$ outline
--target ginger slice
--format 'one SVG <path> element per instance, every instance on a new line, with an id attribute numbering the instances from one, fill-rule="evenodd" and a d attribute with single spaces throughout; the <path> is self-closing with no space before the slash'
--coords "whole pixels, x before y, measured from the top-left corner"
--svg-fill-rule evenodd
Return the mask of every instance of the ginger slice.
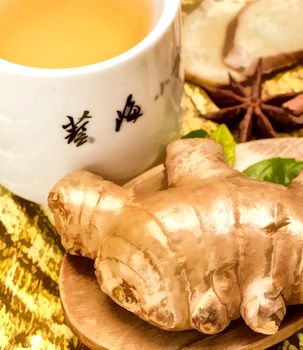
<path id="1" fill-rule="evenodd" d="M 248 76 L 253 74 L 260 58 L 262 58 L 263 64 L 263 72 L 268 73 L 296 62 L 299 57 L 303 57 L 303 28 L 302 24 L 303 10 L 303 0 L 257 0 L 248 4 L 239 15 L 236 21 L 236 29 L 234 33 L 233 41 L 227 54 L 224 61 L 230 67 Z"/>
<path id="2" fill-rule="evenodd" d="M 238 14 L 249 0 L 225 0 L 221 1 L 213 0 L 205 0 L 192 12 L 185 18 L 183 33 L 184 37 L 183 43 L 185 72 L 187 79 L 195 83 L 210 85 L 226 85 L 230 82 L 228 74 L 231 73 L 236 80 L 240 81 L 246 80 L 243 75 L 235 71 L 226 65 L 223 60 L 223 52 L 225 45 L 225 40 L 228 27 L 232 19 Z"/>

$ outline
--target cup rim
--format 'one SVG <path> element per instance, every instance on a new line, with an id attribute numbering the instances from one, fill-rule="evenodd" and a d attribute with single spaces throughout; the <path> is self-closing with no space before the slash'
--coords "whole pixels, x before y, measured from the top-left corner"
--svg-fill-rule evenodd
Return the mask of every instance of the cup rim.
<path id="1" fill-rule="evenodd" d="M 175 19 L 181 6 L 181 0 L 164 0 L 164 5 L 160 15 L 153 29 L 148 34 L 146 37 L 133 47 L 117 56 L 103 61 L 92 64 L 77 67 L 59 68 L 44 68 L 27 66 L 16 63 L 0 58 L 0 70 L 8 71 L 24 75 L 38 76 L 59 77 L 80 75 L 93 73 L 97 71 L 103 71 L 125 63 L 131 59 L 143 53 L 155 45 L 158 41 L 164 35 Z"/>

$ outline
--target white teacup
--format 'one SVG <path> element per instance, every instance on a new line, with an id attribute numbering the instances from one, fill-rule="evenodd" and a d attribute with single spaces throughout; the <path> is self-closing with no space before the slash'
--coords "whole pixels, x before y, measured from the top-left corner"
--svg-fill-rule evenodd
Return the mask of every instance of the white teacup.
<path id="1" fill-rule="evenodd" d="M 0 59 L 0 183 L 13 192 L 27 199 L 40 203 L 45 203 L 49 189 L 65 174 L 78 169 L 87 169 L 100 174 L 105 178 L 120 182 L 124 182 L 160 161 L 168 142 L 176 136 L 183 84 L 183 78 L 180 66 L 180 0 L 153 0 L 155 13 L 154 26 L 145 39 L 133 48 L 114 58 L 95 64 L 82 67 L 62 69 L 46 69 L 26 67 Z"/>

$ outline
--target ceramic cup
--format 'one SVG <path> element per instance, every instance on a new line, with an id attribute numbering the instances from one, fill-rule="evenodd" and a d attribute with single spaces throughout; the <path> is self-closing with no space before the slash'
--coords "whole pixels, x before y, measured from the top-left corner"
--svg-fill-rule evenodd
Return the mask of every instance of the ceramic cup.
<path id="1" fill-rule="evenodd" d="M 64 175 L 77 169 L 86 169 L 100 174 L 105 178 L 122 183 L 160 161 L 164 153 L 166 144 L 177 135 L 178 117 L 183 86 L 182 71 L 180 67 L 180 0 L 153 0 L 155 17 L 153 27 L 145 39 L 133 48 L 114 58 L 95 64 L 82 67 L 62 69 L 46 69 L 26 67 L 0 59 L 0 183 L 14 193 L 29 200 L 45 204 L 49 189 Z"/>

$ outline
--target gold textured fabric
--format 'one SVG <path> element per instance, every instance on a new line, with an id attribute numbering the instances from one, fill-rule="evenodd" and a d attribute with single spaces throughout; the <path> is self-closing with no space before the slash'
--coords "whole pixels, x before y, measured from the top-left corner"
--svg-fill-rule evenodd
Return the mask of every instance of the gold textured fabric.
<path id="1" fill-rule="evenodd" d="M 52 226 L 46 213 L 37 205 L 21 199 L 0 187 L 0 349 L 6 350 L 15 349 L 51 350 L 62 349 L 85 349 L 73 335 L 69 328 L 65 325 L 59 297 L 58 283 L 60 263 L 64 253 L 59 237 Z"/>

